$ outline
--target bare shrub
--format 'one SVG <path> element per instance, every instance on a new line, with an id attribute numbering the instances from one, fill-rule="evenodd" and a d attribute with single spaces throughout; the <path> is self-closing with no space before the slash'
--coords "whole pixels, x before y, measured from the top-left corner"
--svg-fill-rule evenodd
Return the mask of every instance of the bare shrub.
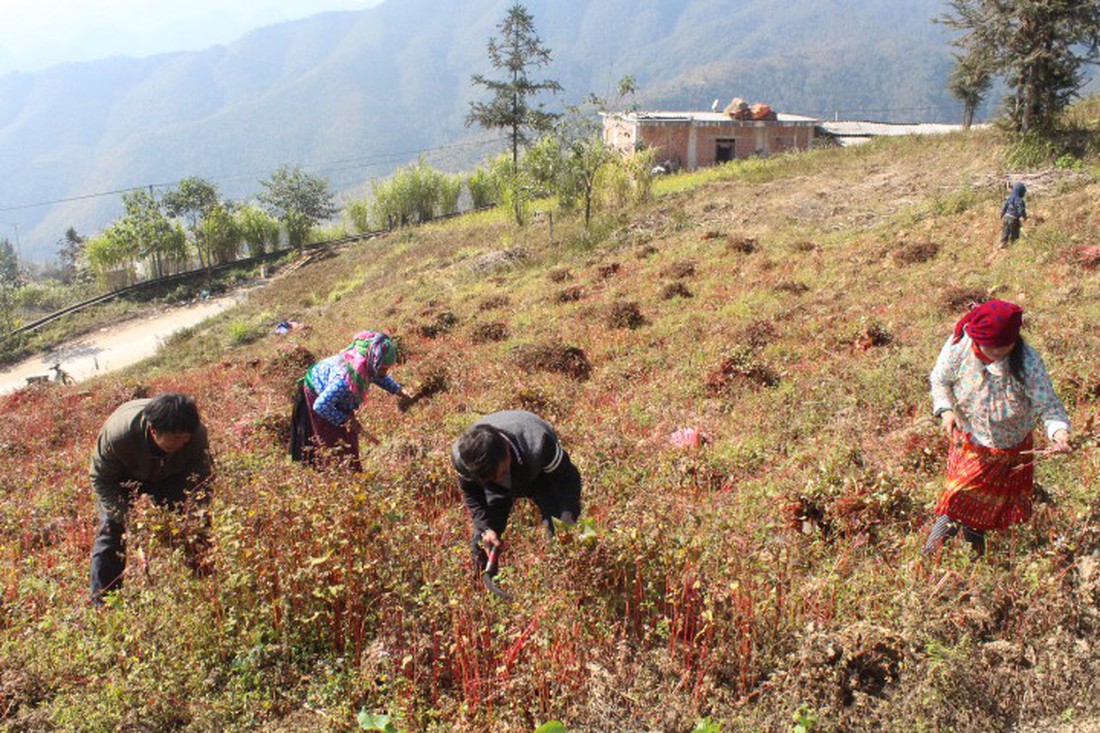
<path id="1" fill-rule="evenodd" d="M 660 291 L 660 297 L 664 300 L 670 300 L 676 297 L 690 298 L 694 295 L 685 283 L 681 282 L 676 282 L 665 285 Z"/>
<path id="2" fill-rule="evenodd" d="M 771 343 L 775 338 L 777 334 L 777 330 L 775 326 L 771 321 L 765 320 L 758 320 L 749 323 L 743 330 L 740 336 L 739 340 L 743 343 L 754 349 L 759 349 L 764 347 Z"/>
<path id="3" fill-rule="evenodd" d="M 502 322 L 477 323 L 471 330 L 471 340 L 475 343 L 482 343 L 500 341 L 505 339 L 510 335 L 506 324 Z"/>
<path id="4" fill-rule="evenodd" d="M 598 266 L 596 273 L 600 279 L 608 279 L 613 276 L 618 274 L 621 270 L 621 265 L 615 261 Z"/>
<path id="5" fill-rule="evenodd" d="M 775 290 L 785 292 L 795 295 L 800 295 L 806 293 L 810 288 L 806 284 L 795 281 L 786 280 L 778 283 L 772 288 Z"/>
<path id="6" fill-rule="evenodd" d="M 506 307 L 510 305 L 510 299 L 504 295 L 495 295 L 485 299 L 478 305 L 478 310 L 482 312 Z"/>
<path id="7" fill-rule="evenodd" d="M 514 266 L 524 261 L 528 255 L 523 249 L 513 248 L 485 253 L 475 258 L 470 265 L 471 270 L 480 273 L 493 271 Z"/>
<path id="8" fill-rule="evenodd" d="M 591 364 L 583 350 L 576 347 L 560 345 L 523 345 L 514 350 L 514 358 L 518 366 L 527 372 L 544 371 L 563 374 L 579 381 L 586 381 L 591 373 Z"/>
<path id="9" fill-rule="evenodd" d="M 561 303 L 575 302 L 580 300 L 583 296 L 583 289 L 578 286 L 573 286 L 564 289 L 558 292 L 554 299 L 556 302 Z"/>
<path id="10" fill-rule="evenodd" d="M 795 252 L 802 253 L 812 253 L 820 250 L 820 245 L 812 241 L 804 240 L 805 241 L 800 241 L 794 244 L 793 248 Z"/>
<path id="11" fill-rule="evenodd" d="M 735 237 L 730 239 L 727 243 L 726 248 L 731 251 L 740 252 L 746 254 L 750 254 L 756 251 L 758 248 L 757 240 L 755 238 Z"/>
<path id="12" fill-rule="evenodd" d="M 941 303 L 944 309 L 950 312 L 961 312 L 966 310 L 973 304 L 978 304 L 985 301 L 988 297 L 987 292 L 979 288 L 954 286 L 950 286 L 943 291 L 941 298 Z"/>
<path id="13" fill-rule="evenodd" d="M 906 243 L 891 252 L 891 256 L 895 262 L 900 265 L 908 265 L 917 264 L 929 261 L 937 256 L 940 249 L 938 244 L 931 242 L 913 242 L 911 243 Z"/>
<path id="14" fill-rule="evenodd" d="M 662 270 L 661 276 L 672 279 L 681 279 L 693 277 L 696 273 L 695 263 L 686 260 L 676 262 L 671 264 Z"/>
<path id="15" fill-rule="evenodd" d="M 1070 258 L 1072 262 L 1081 266 L 1087 269 L 1097 269 L 1100 265 L 1100 246 L 1085 246 L 1076 248 L 1072 252 Z"/>
<path id="16" fill-rule="evenodd" d="M 658 248 L 650 244 L 647 244 L 638 248 L 635 253 L 635 257 L 638 259 L 646 259 L 655 254 L 659 251 Z"/>
<path id="17" fill-rule="evenodd" d="M 264 376 L 277 376 L 285 379 L 296 380 L 310 366 L 318 360 L 313 353 L 301 345 L 295 344 L 285 347 L 281 347 L 273 358 L 268 360 L 262 369 Z"/>
<path id="18" fill-rule="evenodd" d="M 452 312 L 447 309 L 438 313 L 430 323 L 421 325 L 417 330 L 420 335 L 426 338 L 434 338 L 439 335 L 447 333 L 452 330 L 459 321 L 458 317 Z"/>
<path id="19" fill-rule="evenodd" d="M 860 349 L 865 351 L 871 348 L 886 346 L 893 342 L 892 334 L 887 330 L 885 326 L 876 320 L 872 319 L 863 323 L 856 339 L 856 344 Z"/>
<path id="20" fill-rule="evenodd" d="M 741 385 L 753 387 L 773 387 L 779 383 L 780 377 L 771 367 L 756 358 L 749 349 L 739 348 L 726 356 L 719 367 L 708 376 L 706 383 L 708 391 L 714 395 L 722 394 Z"/>
<path id="21" fill-rule="evenodd" d="M 620 301 L 612 304 L 607 312 L 606 323 L 610 328 L 620 328 L 635 329 L 646 324 L 647 320 L 641 312 L 638 303 L 630 301 Z"/>

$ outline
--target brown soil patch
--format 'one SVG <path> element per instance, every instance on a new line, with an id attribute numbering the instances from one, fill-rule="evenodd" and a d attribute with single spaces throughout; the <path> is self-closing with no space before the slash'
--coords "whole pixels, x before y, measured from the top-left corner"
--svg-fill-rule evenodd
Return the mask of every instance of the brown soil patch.
<path id="1" fill-rule="evenodd" d="M 568 280 L 572 278 L 572 273 L 567 268 L 555 268 L 548 271 L 547 277 L 551 282 L 560 283 Z"/>

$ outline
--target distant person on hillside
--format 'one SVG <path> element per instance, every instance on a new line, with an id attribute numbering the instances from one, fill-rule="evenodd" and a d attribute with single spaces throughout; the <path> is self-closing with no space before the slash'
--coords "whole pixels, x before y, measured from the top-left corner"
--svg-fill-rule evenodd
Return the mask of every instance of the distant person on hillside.
<path id="1" fill-rule="evenodd" d="M 194 399 L 180 393 L 164 393 L 153 398 L 129 401 L 117 408 L 101 428 L 92 457 L 90 473 L 97 500 L 100 522 L 91 555 L 91 601 L 97 605 L 103 603 L 103 593 L 120 589 L 125 565 L 125 522 L 128 511 L 138 494 L 146 494 L 157 504 L 179 510 L 188 500 L 205 512 L 210 496 L 207 484 L 212 470 L 206 428 L 202 425 Z M 204 570 L 202 554 L 206 546 L 205 525 L 202 536 L 192 539 L 188 546 L 194 571 Z"/>
<path id="2" fill-rule="evenodd" d="M 363 430 L 354 414 L 371 383 L 407 402 L 413 397 L 387 373 L 396 362 L 399 350 L 387 334 L 362 330 L 346 349 L 312 365 L 298 383 L 291 428 L 291 458 L 314 465 L 319 458 L 328 461 L 346 460 L 354 471 L 360 471 L 359 436 Z M 367 437 L 373 442 L 378 441 L 367 433 Z"/>
<path id="3" fill-rule="evenodd" d="M 487 561 L 486 549 L 499 548 L 515 499 L 528 496 L 535 502 L 548 536 L 554 537 L 553 518 L 569 524 L 575 523 L 581 511 L 581 476 L 560 444 L 552 427 L 539 417 L 527 411 L 511 410 L 487 415 L 470 427 L 452 446 L 452 462 L 459 476 L 459 486 L 473 523 L 472 549 L 477 569 L 484 569 Z"/>
<path id="4" fill-rule="evenodd" d="M 934 412 L 950 439 L 946 483 L 936 506 L 936 519 L 922 551 L 931 555 L 962 528 L 964 538 L 979 557 L 985 552 L 985 532 L 1028 520 L 1032 511 L 1034 459 L 1032 432 L 1037 420 L 1042 420 L 1051 443 L 1051 453 L 1069 450 L 1069 422 L 1066 410 L 1054 391 L 1042 358 L 1020 337 L 1023 309 L 1009 301 L 991 300 L 972 309 L 958 321 L 953 333 L 942 349 L 930 378 Z"/>
<path id="5" fill-rule="evenodd" d="M 1001 213 L 1002 229 L 1000 245 L 1003 248 L 1018 241 L 1021 233 L 1021 222 L 1027 218 L 1027 214 L 1025 198 L 1027 189 L 1024 183 L 1019 182 L 1014 185 L 1010 194 L 1003 203 Z"/>

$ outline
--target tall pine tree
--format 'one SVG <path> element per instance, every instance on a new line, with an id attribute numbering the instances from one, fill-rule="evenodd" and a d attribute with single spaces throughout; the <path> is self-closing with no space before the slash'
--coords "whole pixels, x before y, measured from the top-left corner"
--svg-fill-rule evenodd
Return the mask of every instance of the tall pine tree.
<path id="1" fill-rule="evenodd" d="M 964 52 L 957 57 L 960 65 L 979 59 L 990 61 L 992 74 L 1001 76 L 1015 92 L 1007 101 L 1007 112 L 1014 129 L 1021 133 L 1035 132 L 1046 135 L 1056 129 L 1059 115 L 1072 100 L 1085 82 L 1081 69 L 1087 64 L 1096 62 L 1100 53 L 1100 3 L 1095 0 L 950 0 L 951 11 L 939 20 L 962 33 L 953 43 Z M 965 78 L 969 71 L 961 70 L 956 74 Z"/>
<path id="2" fill-rule="evenodd" d="M 500 78 L 492 79 L 480 74 L 472 75 L 471 80 L 475 85 L 484 86 L 494 94 L 490 102 L 471 102 L 471 108 L 466 120 L 467 125 L 476 123 L 487 129 L 510 129 L 513 171 L 517 168 L 519 147 L 529 143 L 528 131 L 545 132 L 551 128 L 557 116 L 544 111 L 541 104 L 532 107 L 530 98 L 541 92 L 557 92 L 561 90 L 560 83 L 551 79 L 536 81 L 529 76 L 533 70 L 546 66 L 551 62 L 551 51 L 544 47 L 535 29 L 533 19 L 524 6 L 517 2 L 509 8 L 504 20 L 499 24 L 500 37 L 490 39 L 487 48 L 491 66 L 502 73 Z"/>

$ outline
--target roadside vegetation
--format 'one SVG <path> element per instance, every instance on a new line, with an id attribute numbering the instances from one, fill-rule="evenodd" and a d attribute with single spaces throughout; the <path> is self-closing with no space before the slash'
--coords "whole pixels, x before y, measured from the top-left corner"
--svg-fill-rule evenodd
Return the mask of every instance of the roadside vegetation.
<path id="1" fill-rule="evenodd" d="M 509 206 L 365 240 L 280 278 L 219 318 L 173 339 L 157 357 L 126 372 L 72 388 L 29 388 L 2 399 L 0 526 L 0 721 L 9 730 L 517 731 L 633 731 L 987 731 L 1072 723 L 1098 716 L 1100 536 L 1096 418 L 1100 409 L 1100 272 L 1091 254 L 1100 225 L 1100 162 L 1092 153 L 1060 167 L 1010 168 L 1002 132 L 976 131 L 747 161 L 654 181 L 649 195 L 600 205 L 588 226 L 579 215 L 545 218 L 519 226 Z M 969 300 L 1008 297 L 1028 310 L 1027 337 L 1043 355 L 1072 417 L 1080 450 L 1038 466 L 1041 502 L 1031 523 L 992 535 L 988 559 L 975 564 L 959 546 L 931 565 L 918 555 L 944 471 L 945 441 L 929 413 L 926 378 L 939 348 Z M 165 390 L 196 394 L 217 453 L 214 577 L 192 579 L 174 547 L 180 520 L 140 505 L 132 522 L 127 586 L 113 607 L 99 612 L 84 602 L 95 509 L 85 467 L 99 424 L 120 401 Z M 584 523 L 559 543 L 544 541 L 530 505 L 516 508 L 500 580 L 518 599 L 510 605 L 486 593 L 468 567 L 468 522 L 449 464 L 449 443 L 481 413 L 526 408 L 552 420 L 584 477 Z M 361 419 L 383 442 L 365 451 L 363 475 L 315 472 L 290 463 L 286 453 L 291 388 L 306 366 L 367 326 L 398 336 L 405 356 L 393 375 L 431 393 L 404 414 L 379 393 L 367 399 Z M 1008 178 L 1028 181 L 1030 219 L 1017 247 L 995 251 L 999 208 Z M 668 437 L 685 426 L 707 434 L 700 449 L 676 449 Z M 281 337 L 263 326 L 283 319 L 308 327 Z"/>

